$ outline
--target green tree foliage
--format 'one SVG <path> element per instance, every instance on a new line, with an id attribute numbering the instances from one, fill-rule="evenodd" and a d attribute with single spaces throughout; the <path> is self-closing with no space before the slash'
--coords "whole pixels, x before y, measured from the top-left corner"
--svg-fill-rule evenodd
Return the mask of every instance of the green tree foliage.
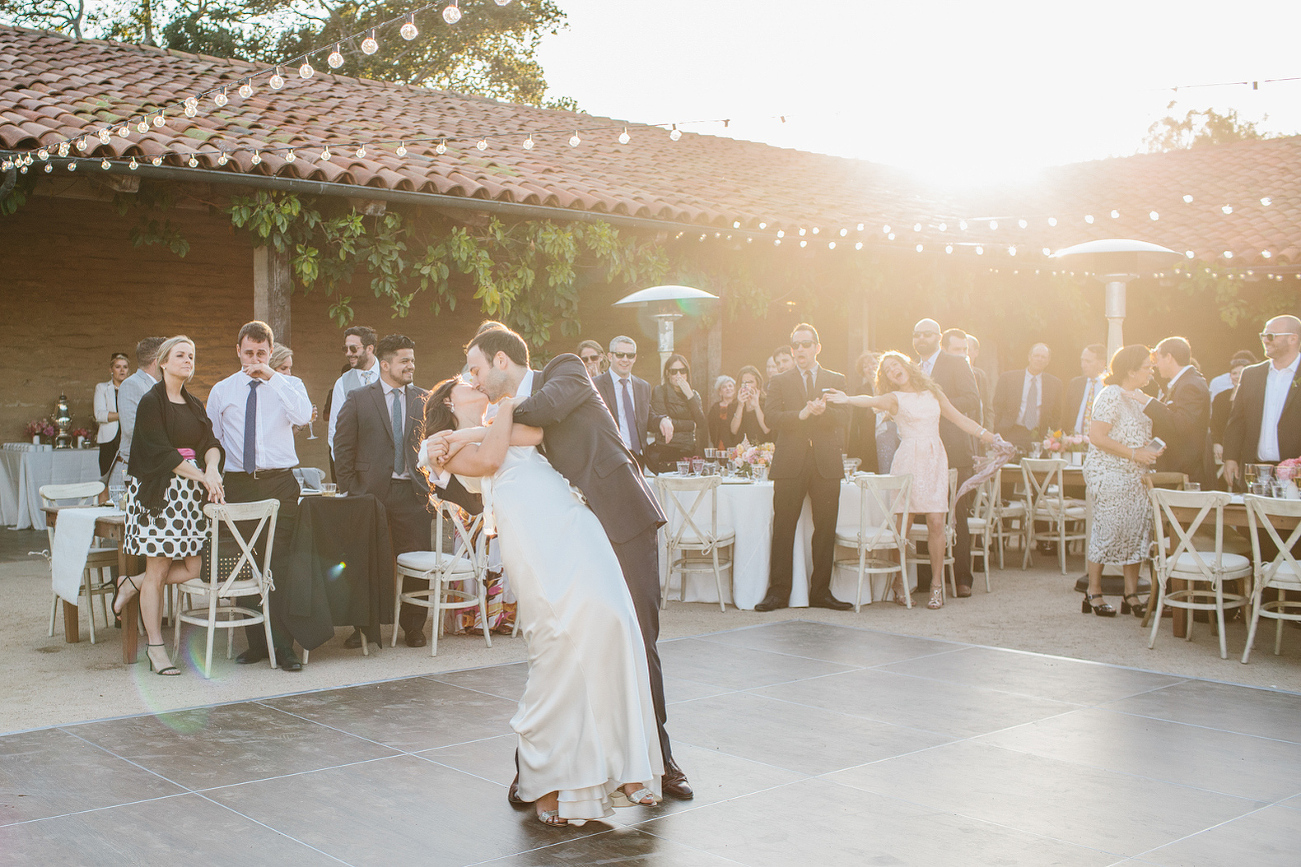
<path id="1" fill-rule="evenodd" d="M 516 1 L 500 7 L 492 0 L 461 0 L 462 19 L 454 26 L 445 23 L 438 8 L 417 15 L 418 37 L 405 42 L 394 25 L 376 34 L 381 49 L 372 56 L 361 52 L 359 40 L 343 41 L 344 37 L 400 16 L 414 5 L 410 0 L 0 0 L 0 21 L 63 32 L 79 38 L 101 37 L 191 52 L 270 63 L 283 62 L 315 49 L 328 49 L 338 43 L 345 60 L 338 73 L 493 97 L 511 102 L 575 110 L 574 101 L 564 98 L 546 103 L 547 83 L 536 54 L 543 37 L 566 27 L 566 16 L 552 0 Z M 323 57 L 314 62 L 318 68 L 327 69 Z"/>
<path id="2" fill-rule="evenodd" d="M 1144 153 L 1154 153 L 1247 140 L 1256 140 L 1271 137 L 1259 130 L 1256 122 L 1242 120 L 1234 109 L 1222 114 L 1210 108 L 1202 110 L 1189 110 L 1180 118 L 1172 112 L 1177 102 L 1171 101 L 1166 107 L 1171 114 L 1153 123 L 1149 128 L 1143 144 Z M 1261 122 L 1268 120 L 1266 115 Z"/>

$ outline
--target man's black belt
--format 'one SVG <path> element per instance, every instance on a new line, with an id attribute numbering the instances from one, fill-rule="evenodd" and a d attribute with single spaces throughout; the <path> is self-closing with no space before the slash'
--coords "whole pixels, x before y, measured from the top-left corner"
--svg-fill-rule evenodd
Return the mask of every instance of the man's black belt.
<path id="1" fill-rule="evenodd" d="M 235 476 L 233 475 L 246 476 L 256 479 L 261 478 L 270 478 L 292 472 L 294 468 L 281 468 L 279 469 L 261 469 L 250 473 L 239 471 L 229 471 L 224 474 L 227 476 Z"/>

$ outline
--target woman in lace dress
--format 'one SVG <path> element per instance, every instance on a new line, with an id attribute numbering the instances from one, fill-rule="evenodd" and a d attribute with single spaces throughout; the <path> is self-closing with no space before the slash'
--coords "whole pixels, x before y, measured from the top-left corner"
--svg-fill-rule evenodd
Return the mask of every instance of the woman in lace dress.
<path id="1" fill-rule="evenodd" d="M 939 421 L 941 416 L 983 442 L 995 443 L 998 437 L 954 408 L 937 384 L 904 355 L 893 351 L 884 353 L 877 371 L 876 390 L 879 396 L 865 395 L 850 396 L 833 390 L 826 394 L 826 402 L 883 410 L 896 420 L 900 442 L 890 466 L 890 475 L 912 475 L 912 482 L 908 508 L 910 514 L 925 514 L 929 539 L 937 541 L 928 545 L 932 572 L 931 598 L 926 607 L 936 609 L 943 607 L 945 545 L 937 542 L 945 538 L 945 521 L 949 506 L 947 454 L 939 434 Z M 901 578 L 894 583 L 895 602 L 903 604 L 905 591 Z"/>
<path id="2" fill-rule="evenodd" d="M 1146 607 L 1136 594 L 1140 565 L 1148 555 L 1151 515 L 1148 495 L 1142 478 L 1161 452 L 1147 447 L 1152 438 L 1151 421 L 1142 411 L 1149 397 L 1139 391 L 1151 380 L 1153 365 L 1149 348 L 1135 344 L 1118 349 L 1111 360 L 1104 388 L 1095 396 L 1088 432 L 1090 442 L 1084 466 L 1086 489 L 1092 503 L 1091 529 L 1087 552 L 1088 588 L 1081 612 L 1113 617 L 1117 610 L 1103 600 L 1100 586 L 1104 564 L 1122 565 L 1124 580 L 1123 612 L 1143 616 Z"/>

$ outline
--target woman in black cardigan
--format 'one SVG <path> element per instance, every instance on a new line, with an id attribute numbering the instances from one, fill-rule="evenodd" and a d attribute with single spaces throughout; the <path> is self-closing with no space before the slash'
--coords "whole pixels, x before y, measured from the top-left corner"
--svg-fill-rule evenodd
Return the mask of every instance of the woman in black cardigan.
<path id="1" fill-rule="evenodd" d="M 141 616 L 147 636 L 147 655 L 152 669 L 161 675 L 179 675 L 164 648 L 161 620 L 164 585 L 186 582 L 199 576 L 202 552 L 208 536 L 208 520 L 201 510 L 205 501 L 225 502 L 220 473 L 225 455 L 213 432 L 203 404 L 184 387 L 194 373 L 195 345 L 187 337 L 178 336 L 165 341 L 159 349 L 161 381 L 142 397 L 138 407 L 128 471 L 127 508 L 125 551 L 146 558 L 145 572 L 139 576 L 122 576 L 112 607 L 119 614 L 132 595 L 139 594 Z M 201 455 L 204 469 L 200 471 L 197 459 Z"/>
<path id="2" fill-rule="evenodd" d="M 690 382 L 690 367 L 684 356 L 674 353 L 664 364 L 662 384 L 652 389 L 651 406 L 653 414 L 668 416 L 673 422 L 673 435 L 669 442 L 655 445 L 649 458 L 653 470 L 661 471 L 671 469 L 676 461 L 688 457 L 701 455 L 708 444 L 708 425 L 700 394 L 692 389 Z"/>

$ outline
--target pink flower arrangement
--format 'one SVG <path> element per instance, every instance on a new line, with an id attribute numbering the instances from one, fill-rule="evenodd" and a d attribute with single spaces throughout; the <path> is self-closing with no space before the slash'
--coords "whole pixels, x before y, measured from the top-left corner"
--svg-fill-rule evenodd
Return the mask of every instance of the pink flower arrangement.
<path id="1" fill-rule="evenodd" d="M 58 429 L 49 418 L 33 420 L 27 424 L 25 431 L 28 438 L 37 436 L 50 437 L 57 435 Z"/>
<path id="2" fill-rule="evenodd" d="M 775 451 L 775 445 L 771 443 L 756 445 L 750 445 L 747 441 L 743 441 L 740 445 L 728 450 L 728 457 L 733 466 L 748 474 L 753 474 L 754 470 L 761 468 L 767 468 Z"/>
<path id="3" fill-rule="evenodd" d="M 1045 451 L 1055 453 L 1083 451 L 1090 444 L 1086 435 L 1067 435 L 1061 430 L 1051 431 L 1041 444 Z"/>
<path id="4" fill-rule="evenodd" d="M 1283 481 L 1290 481 L 1296 479 L 1301 470 L 1301 458 L 1292 458 L 1280 462 L 1276 468 L 1276 477 Z"/>
<path id="5" fill-rule="evenodd" d="M 81 437 L 88 439 L 91 439 L 91 431 L 85 428 L 77 428 L 72 430 L 70 435 L 74 438 Z"/>

